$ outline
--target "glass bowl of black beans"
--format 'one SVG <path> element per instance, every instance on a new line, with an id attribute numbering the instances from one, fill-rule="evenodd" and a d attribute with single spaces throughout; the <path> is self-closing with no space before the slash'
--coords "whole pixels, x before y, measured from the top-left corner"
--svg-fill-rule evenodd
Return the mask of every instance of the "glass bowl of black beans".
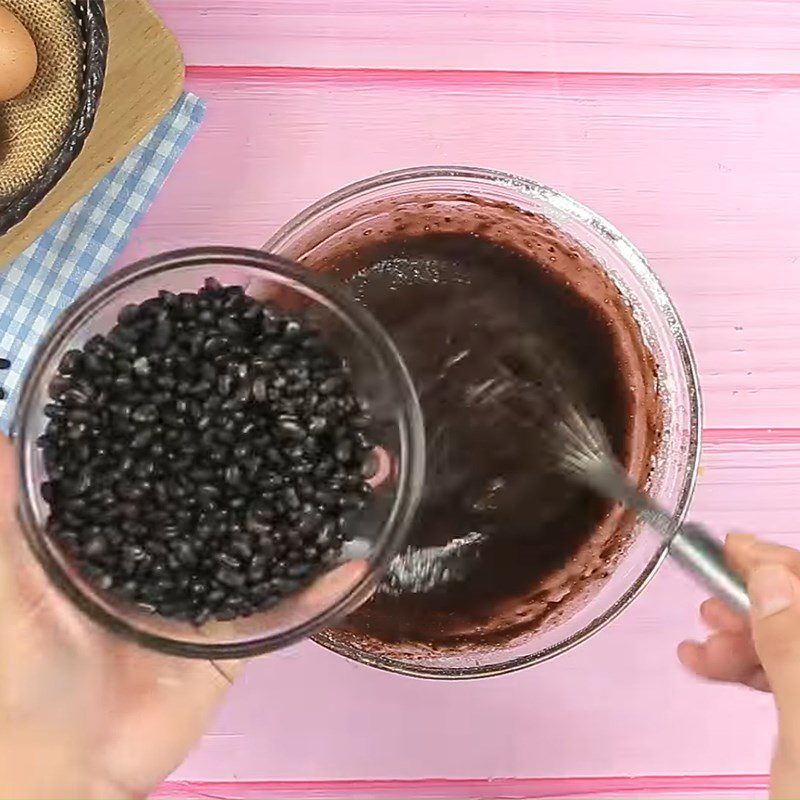
<path id="1" fill-rule="evenodd" d="M 14 426 L 21 481 L 20 515 L 24 534 L 52 581 L 82 610 L 109 629 L 164 653 L 197 658 L 241 658 L 283 647 L 326 627 L 367 600 L 403 543 L 419 500 L 424 470 L 424 433 L 418 400 L 402 359 L 382 329 L 340 286 L 318 274 L 263 252 L 228 247 L 177 251 L 149 259 L 112 274 L 71 305 L 39 347 L 24 383 Z"/>

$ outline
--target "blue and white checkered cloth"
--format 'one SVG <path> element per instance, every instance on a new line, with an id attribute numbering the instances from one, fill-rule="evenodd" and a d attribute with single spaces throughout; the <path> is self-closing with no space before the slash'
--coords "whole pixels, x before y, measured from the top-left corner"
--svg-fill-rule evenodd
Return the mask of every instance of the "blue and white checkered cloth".
<path id="1" fill-rule="evenodd" d="M 169 114 L 134 150 L 85 197 L 78 202 L 57 222 L 0 273 L 0 356 L 12 360 L 12 369 L 0 375 L 0 382 L 9 394 L 0 411 L 0 428 L 7 432 L 12 417 L 15 396 L 30 359 L 41 337 L 74 299 L 108 271 L 157 195 L 175 163 L 189 143 L 203 118 L 205 106 L 199 98 L 185 93 Z"/>

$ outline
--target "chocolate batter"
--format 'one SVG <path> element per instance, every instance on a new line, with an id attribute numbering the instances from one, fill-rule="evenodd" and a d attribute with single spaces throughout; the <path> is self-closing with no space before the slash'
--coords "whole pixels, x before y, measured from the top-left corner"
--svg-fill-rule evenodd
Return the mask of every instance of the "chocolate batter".
<path id="1" fill-rule="evenodd" d="M 431 200 L 397 214 L 393 229 L 363 231 L 360 240 L 327 251 L 324 266 L 335 270 L 384 326 L 397 345 L 414 378 L 424 412 L 428 450 L 426 491 L 410 539 L 414 546 L 440 545 L 477 531 L 486 537 L 467 581 L 424 594 L 377 595 L 332 634 L 372 650 L 459 649 L 495 646 L 542 627 L 586 598 L 595 584 L 606 576 L 629 536 L 630 522 L 619 509 L 568 482 L 555 471 L 542 438 L 558 415 L 558 389 L 568 391 L 604 422 L 616 454 L 642 484 L 647 479 L 650 457 L 657 443 L 660 416 L 650 355 L 618 290 L 588 254 L 544 219 L 504 206 L 481 203 L 479 214 L 450 209 Z"/>

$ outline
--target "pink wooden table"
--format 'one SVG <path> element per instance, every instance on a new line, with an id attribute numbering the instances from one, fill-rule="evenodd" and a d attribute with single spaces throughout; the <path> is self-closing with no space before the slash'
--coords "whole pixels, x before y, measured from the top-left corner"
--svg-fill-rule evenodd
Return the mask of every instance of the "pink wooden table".
<path id="1" fill-rule="evenodd" d="M 521 173 L 566 191 L 613 221 L 648 255 L 684 316 L 698 357 L 706 403 L 704 468 L 693 511 L 721 531 L 739 526 L 800 546 L 800 313 L 800 149 L 797 144 L 800 121 L 800 3 L 786 0 L 153 0 L 186 49 L 188 88 L 208 101 L 208 118 L 126 253 L 128 260 L 175 246 L 214 243 L 260 246 L 280 224 L 311 201 L 348 182 L 384 170 L 429 163 L 469 163 Z M 682 673 L 672 653 L 678 640 L 696 630 L 697 591 L 668 565 L 631 609 L 593 640 L 551 663 L 516 675 L 475 683 L 430 683 L 386 675 L 350 664 L 309 644 L 253 663 L 214 727 L 165 790 L 173 795 L 371 797 L 747 796 L 762 795 L 773 727 L 770 699 L 731 688 L 702 685 Z"/>

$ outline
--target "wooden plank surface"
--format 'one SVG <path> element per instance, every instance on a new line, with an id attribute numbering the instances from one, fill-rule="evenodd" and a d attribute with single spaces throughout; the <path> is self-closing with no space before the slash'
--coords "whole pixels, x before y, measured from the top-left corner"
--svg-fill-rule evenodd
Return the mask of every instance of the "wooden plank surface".
<path id="1" fill-rule="evenodd" d="M 254 781 L 250 782 L 188 781 L 171 781 L 164 784 L 153 796 L 156 800 L 194 800 L 197 796 L 241 800 L 309 800 L 398 800 L 403 797 L 418 800 L 494 800 L 499 797 L 508 800 L 568 800 L 583 796 L 595 800 L 619 800 L 623 798 L 659 798 L 663 800 L 706 800 L 710 797 L 732 800 L 754 800 L 767 797 L 767 779 L 763 776 L 649 776 L 600 778 L 474 779 L 372 780 L 340 781 Z"/>
<path id="2" fill-rule="evenodd" d="M 800 4 L 792 0 L 156 0 L 153 4 L 179 36 L 190 64 L 216 64 L 423 69 L 474 69 L 577 72 L 796 73 L 800 68 L 797 31 L 800 27 Z"/>

